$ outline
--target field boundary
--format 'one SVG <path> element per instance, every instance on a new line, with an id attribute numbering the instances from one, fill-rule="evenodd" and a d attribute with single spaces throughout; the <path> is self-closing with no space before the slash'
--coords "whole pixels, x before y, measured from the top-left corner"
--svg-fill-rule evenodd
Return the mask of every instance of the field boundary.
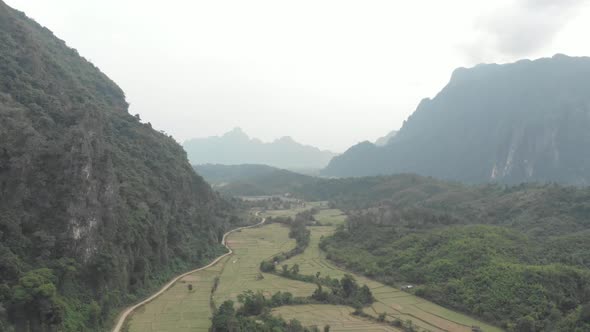
<path id="1" fill-rule="evenodd" d="M 232 233 L 245 229 L 261 226 L 266 222 L 266 218 L 263 218 L 261 222 L 254 225 L 239 227 L 229 231 L 224 234 L 221 242 L 228 250 L 228 252 L 218 257 L 205 266 L 183 273 L 175 277 L 161 288 L 161 289 L 146 299 L 125 309 L 119 316 L 116 324 L 112 331 L 113 332 L 120 332 L 125 322 L 132 312 L 144 305 L 149 303 L 154 300 L 175 284 L 179 280 L 184 277 L 191 274 L 208 268 L 214 265 L 224 258 L 234 253 L 233 250 L 226 244 L 226 237 Z M 260 212 L 256 212 L 257 217 Z"/>

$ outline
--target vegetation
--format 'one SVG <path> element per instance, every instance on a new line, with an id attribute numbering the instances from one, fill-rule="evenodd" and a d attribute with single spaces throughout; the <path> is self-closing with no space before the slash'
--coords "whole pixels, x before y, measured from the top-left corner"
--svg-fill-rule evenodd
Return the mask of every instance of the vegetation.
<path id="1" fill-rule="evenodd" d="M 161 295 L 152 301 L 138 309 L 128 318 L 126 323 L 128 332 L 154 332 L 172 329 L 179 332 L 193 329 L 208 330 L 211 324 L 210 320 L 215 307 L 211 298 L 218 285 L 218 277 L 226 263 L 227 257 L 215 265 L 207 269 L 196 272 L 183 278 Z M 193 289 L 189 290 L 187 285 L 192 285 Z"/>
<path id="2" fill-rule="evenodd" d="M 375 300 L 372 304 L 364 307 L 361 312 L 356 305 L 352 304 L 348 306 L 334 305 L 301 305 L 276 308 L 272 310 L 276 315 L 280 314 L 287 319 L 294 318 L 301 320 L 303 324 L 308 326 L 313 325 L 322 326 L 329 323 L 335 330 L 345 329 L 356 330 L 372 330 L 376 329 L 397 331 L 404 329 L 418 331 L 429 330 L 433 331 L 444 330 L 452 331 L 470 329 L 474 326 L 480 326 L 485 332 L 501 331 L 495 327 L 454 311 L 449 310 L 408 293 L 402 291 L 397 287 L 391 287 L 358 274 L 351 274 L 359 284 L 367 284 Z M 313 215 L 315 220 L 312 225 L 321 225 L 308 227 L 311 232 L 309 245 L 302 254 L 294 256 L 278 265 L 277 270 L 281 277 L 308 282 L 319 283 L 323 286 L 323 290 L 330 291 L 332 282 L 341 280 L 348 272 L 336 266 L 326 259 L 326 255 L 318 246 L 321 239 L 330 236 L 341 225 L 345 223 L 345 216 L 341 211 L 333 209 L 323 209 Z M 294 215 L 298 209 L 290 211 L 286 210 L 265 212 L 274 216 L 285 216 Z M 386 312 L 386 318 L 384 322 L 378 322 L 378 316 Z M 325 203 L 308 203 L 309 206 L 326 206 Z M 297 264 L 298 274 L 290 273 Z M 356 312 L 358 316 L 351 316 Z"/>
<path id="3" fill-rule="evenodd" d="M 319 331 L 318 327 L 305 328 L 295 319 L 286 322 L 282 318 L 278 318 L 271 315 L 271 309 L 286 305 L 302 305 L 314 303 L 353 304 L 359 308 L 364 304 L 371 304 L 374 299 L 366 286 L 359 287 L 353 277 L 347 274 L 339 283 L 340 287 L 329 292 L 323 291 L 320 285 L 311 297 L 304 298 L 300 297 L 294 297 L 290 292 L 277 292 L 269 298 L 265 297 L 262 291 L 254 292 L 248 289 L 238 296 L 238 301 L 241 305 L 237 311 L 233 306 L 233 301 L 229 300 L 225 301 L 215 313 L 212 319 L 212 331 L 284 331 L 288 332 L 295 331 Z"/>
<path id="4" fill-rule="evenodd" d="M 273 315 L 289 320 L 295 318 L 299 320 L 304 326 L 318 326 L 320 330 L 325 332 L 336 331 L 377 331 L 398 332 L 401 330 L 387 323 L 379 322 L 363 316 L 353 314 L 355 310 L 348 306 L 315 304 L 313 305 L 284 306 L 272 309 Z"/>
<path id="5" fill-rule="evenodd" d="M 271 315 L 263 295 L 261 293 L 251 294 L 246 293 L 241 299 L 243 306 L 236 310 L 233 301 L 229 300 L 224 302 L 216 312 L 212 319 L 212 332 L 248 332 L 252 331 L 261 332 L 319 332 L 320 330 L 316 327 L 305 327 L 296 319 L 292 319 L 288 322 L 281 318 Z M 251 311 L 254 309 L 258 311 Z"/>
<path id="6" fill-rule="evenodd" d="M 354 278 L 350 274 L 346 274 L 339 282 L 336 278 L 324 283 L 330 286 L 330 291 L 323 290 L 322 282 L 318 282 L 318 287 L 311 297 L 313 299 L 321 303 L 348 305 L 359 309 L 363 306 L 373 303 L 374 298 L 370 290 L 367 285 L 359 286 Z"/>
<path id="7" fill-rule="evenodd" d="M 201 265 L 224 251 L 218 238 L 236 219 L 229 216 L 232 207 L 218 197 L 204 180 L 195 174 L 188 162 L 185 153 L 172 137 L 156 131 L 127 112 L 128 107 L 123 91 L 99 70 L 47 30 L 0 1 L 0 212 L 0 326 L 25 331 L 59 330 L 64 331 L 88 331 L 104 329 L 117 309 L 140 298 L 177 272 Z"/>
<path id="8" fill-rule="evenodd" d="M 585 188 L 573 188 L 554 185 L 523 185 L 515 187 L 487 186 L 471 187 L 414 176 L 396 176 L 392 177 L 342 180 L 333 186 L 350 187 L 334 203 L 338 205 L 353 200 L 357 202 L 355 210 L 349 210 L 346 226 L 339 229 L 334 236 L 326 238 L 320 243 L 328 258 L 346 267 L 393 285 L 404 282 L 418 285 L 413 292 L 443 305 L 476 315 L 510 330 L 519 331 L 582 331 L 590 328 L 589 322 L 584 313 L 590 302 L 590 272 L 588 263 L 589 249 L 586 239 L 589 234 L 587 204 L 590 190 Z"/>
<path id="9" fill-rule="evenodd" d="M 306 184 L 317 182 L 319 179 L 309 176 L 300 174 L 286 170 L 264 165 L 217 165 L 207 164 L 193 166 L 196 171 L 200 174 L 219 191 L 225 194 L 237 196 L 253 196 L 282 195 L 290 192 Z"/>
<path id="10" fill-rule="evenodd" d="M 227 300 L 238 301 L 237 296 L 247 290 L 255 292 L 262 291 L 267 296 L 279 292 L 289 292 L 295 297 L 306 297 L 311 295 L 316 288 L 315 284 L 288 279 L 269 273 L 261 273 L 259 268 L 261 261 L 296 247 L 295 240 L 288 238 L 289 229 L 282 224 L 272 223 L 259 228 L 247 229 L 231 234 L 227 240 L 234 253 L 224 267 L 219 279 L 219 284 L 213 298 L 218 305 Z M 260 273 L 264 278 L 259 278 Z"/>
<path id="11" fill-rule="evenodd" d="M 306 226 L 307 223 L 315 221 L 312 215 L 318 211 L 314 209 L 301 211 L 294 218 L 288 217 L 267 217 L 267 223 L 277 223 L 284 224 L 289 226 L 289 238 L 295 239 L 296 243 L 295 248 L 277 255 L 268 260 L 262 261 L 260 264 L 261 271 L 266 272 L 273 272 L 276 270 L 276 266 L 281 262 L 303 252 L 309 243 L 310 237 L 310 232 Z M 297 275 L 296 267 L 294 267 L 293 273 Z"/>

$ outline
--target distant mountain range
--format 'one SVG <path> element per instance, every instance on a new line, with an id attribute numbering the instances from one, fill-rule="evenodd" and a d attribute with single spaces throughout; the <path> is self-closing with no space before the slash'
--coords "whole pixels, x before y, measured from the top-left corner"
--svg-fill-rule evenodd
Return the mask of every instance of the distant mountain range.
<path id="1" fill-rule="evenodd" d="M 386 135 L 377 139 L 374 144 L 377 146 L 384 146 L 388 144 L 392 138 L 396 136 L 398 132 L 397 130 L 393 130 Z"/>
<path id="2" fill-rule="evenodd" d="M 509 64 L 483 64 L 470 69 L 460 68 L 455 70 L 448 85 L 433 99 L 424 99 L 389 144 L 381 146 L 366 142 L 354 146 L 341 155 L 334 158 L 321 174 L 327 176 L 357 176 L 402 173 L 407 172 L 472 183 L 485 182 L 517 183 L 535 181 L 585 185 L 590 184 L 590 69 L 590 58 L 557 55 L 551 58 L 544 58 L 533 61 L 524 60 Z"/>
<path id="3" fill-rule="evenodd" d="M 283 137 L 267 144 L 256 138 L 251 138 L 238 127 L 231 131 L 221 136 L 191 139 L 184 143 L 184 147 L 192 164 L 223 164 L 228 165 L 251 164 L 263 164 L 281 168 L 303 170 L 324 168 L 336 154 L 331 152 L 295 142 L 291 137 Z"/>

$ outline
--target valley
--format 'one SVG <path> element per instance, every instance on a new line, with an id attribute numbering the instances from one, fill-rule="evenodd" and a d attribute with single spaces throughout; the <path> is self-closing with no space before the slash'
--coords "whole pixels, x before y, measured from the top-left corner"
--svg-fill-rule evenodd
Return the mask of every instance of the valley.
<path id="1" fill-rule="evenodd" d="M 209 331 L 213 309 L 226 300 L 236 301 L 239 295 L 248 290 L 261 291 L 267 298 L 278 292 L 289 292 L 295 297 L 311 296 L 317 286 L 313 283 L 289 279 L 273 273 L 260 272 L 260 262 L 295 247 L 295 240 L 289 238 L 288 228 L 281 224 L 273 223 L 259 227 L 244 229 L 228 234 L 227 245 L 234 252 L 211 267 L 185 275 L 154 300 L 139 307 L 129 318 L 124 331 Z M 286 305 L 272 309 L 272 314 L 288 320 L 297 319 L 305 326 L 331 326 L 330 331 L 402 331 L 401 327 L 396 327 L 393 322 L 397 320 L 420 331 L 450 331 L 471 332 L 473 326 L 479 326 L 482 331 L 502 331 L 500 329 L 459 313 L 444 308 L 408 293 L 372 280 L 357 274 L 351 274 L 360 284 L 367 284 L 375 296 L 375 303 L 363 309 L 364 314 L 374 318 L 385 312 L 385 322 L 379 322 L 353 314 L 354 307 L 340 305 L 318 304 Z M 338 209 L 328 209 L 325 203 L 307 203 L 305 207 L 297 207 L 285 210 L 269 210 L 260 215 L 265 218 L 292 217 L 303 211 L 313 208 L 320 208 L 314 217 L 321 226 L 308 226 L 310 233 L 310 242 L 304 252 L 280 263 L 292 266 L 298 263 L 300 275 L 314 275 L 319 272 L 321 276 L 342 278 L 347 272 L 330 263 L 319 247 L 320 239 L 333 233 L 345 220 L 345 216 Z M 194 287 L 192 291 L 187 288 L 190 283 Z"/>
<path id="2" fill-rule="evenodd" d="M 356 331 L 413 332 L 590 332 L 590 57 L 556 55 L 534 59 L 499 56 L 479 65 L 413 48 L 463 44 L 453 37 L 434 45 L 418 34 L 406 53 L 382 40 L 397 30 L 413 41 L 404 21 L 391 18 L 406 10 L 390 10 L 388 2 L 350 6 L 350 17 L 339 13 L 343 1 L 325 6 L 297 2 L 256 7 L 252 2 L 225 3 L 215 12 L 216 2 L 147 5 L 137 0 L 123 6 L 114 2 L 59 2 L 0 0 L 0 332 L 352 332 Z M 551 17 L 567 18 L 551 1 L 521 1 L 521 11 L 542 22 Z M 450 23 L 455 21 L 420 3 L 417 17 L 403 17 L 421 26 L 427 12 Z M 374 15 L 382 12 L 384 23 L 402 23 L 404 28 L 388 30 L 381 24 L 355 24 L 380 18 Z M 421 95 L 441 83 L 445 72 L 457 64 L 447 84 L 431 97 Z M 526 19 L 517 21 L 520 32 L 541 31 Z M 517 40 L 552 40 L 562 33 Z M 122 80 L 126 93 L 105 72 Z M 503 20 L 512 19 L 503 8 L 497 8 Z M 50 31 L 56 26 L 67 42 Z M 463 7 L 451 10 L 465 18 Z M 57 13 L 57 21 L 48 19 L 50 11 Z M 400 9 L 414 2 L 399 2 Z"/>

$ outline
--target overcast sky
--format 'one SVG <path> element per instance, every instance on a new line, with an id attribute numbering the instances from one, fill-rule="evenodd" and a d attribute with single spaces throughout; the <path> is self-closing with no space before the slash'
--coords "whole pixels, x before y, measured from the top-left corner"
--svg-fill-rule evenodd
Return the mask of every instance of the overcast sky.
<path id="1" fill-rule="evenodd" d="M 49 29 L 97 66 L 123 88 L 131 105 L 130 113 L 137 113 L 156 128 L 170 133 L 181 143 L 188 138 L 219 135 L 237 126 L 242 127 L 248 134 L 266 141 L 288 135 L 300 142 L 339 152 L 360 141 L 374 139 L 400 127 L 422 98 L 434 96 L 447 82 L 456 67 L 468 67 L 481 62 L 509 62 L 522 58 L 536 58 L 561 53 L 572 55 L 589 55 L 590 7 L 588 1 L 570 0 L 516 0 L 482 1 L 477 0 L 359 1 L 288 1 L 100 0 L 5 0 L 9 5 L 24 12 Z"/>

